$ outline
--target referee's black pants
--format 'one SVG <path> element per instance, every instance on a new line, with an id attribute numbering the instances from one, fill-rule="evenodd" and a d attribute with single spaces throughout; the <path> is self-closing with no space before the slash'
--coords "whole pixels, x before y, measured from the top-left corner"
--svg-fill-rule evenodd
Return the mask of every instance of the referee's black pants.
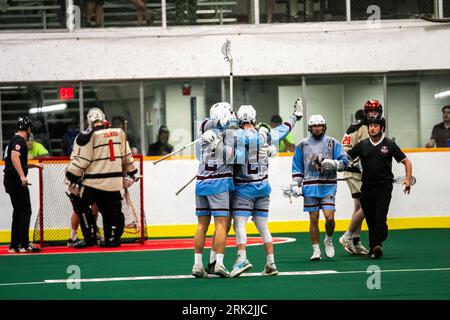
<path id="1" fill-rule="evenodd" d="M 372 251 L 376 245 L 382 246 L 382 242 L 387 239 L 388 233 L 387 217 L 393 188 L 392 183 L 386 183 L 382 184 L 378 184 L 373 186 L 362 185 L 360 201 L 369 230 L 369 246 Z"/>
<path id="2" fill-rule="evenodd" d="M 10 196 L 13 208 L 13 212 L 11 232 L 11 241 L 10 248 L 18 249 L 22 247 L 25 248 L 29 245 L 29 228 L 32 211 L 31 209 L 30 194 L 27 186 L 22 186 L 20 180 L 11 178 L 4 177 L 4 184 L 5 190 Z"/>

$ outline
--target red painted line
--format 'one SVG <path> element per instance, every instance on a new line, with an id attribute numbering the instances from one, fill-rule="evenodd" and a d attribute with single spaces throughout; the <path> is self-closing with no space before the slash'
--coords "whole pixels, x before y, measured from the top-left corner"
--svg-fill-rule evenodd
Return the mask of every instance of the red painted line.
<path id="1" fill-rule="evenodd" d="M 84 253 L 96 253 L 119 252 L 142 251 L 159 251 L 163 250 L 194 249 L 194 242 L 192 238 L 188 239 L 184 238 L 182 239 L 154 239 L 146 240 L 142 246 L 140 243 L 123 244 L 118 248 L 109 248 L 91 247 L 83 249 L 76 249 L 71 247 L 61 246 L 54 246 L 44 247 L 39 254 L 61 254 Z M 261 245 L 263 244 L 260 237 L 249 237 L 247 240 L 247 245 Z M 12 254 L 8 253 L 9 246 L 0 246 L 0 255 L 30 255 L 30 253 Z M 274 237 L 273 240 L 274 243 L 282 243 L 292 241 L 290 238 Z M 236 244 L 236 239 L 233 237 L 227 239 L 226 246 L 229 247 L 234 247 Z M 205 244 L 205 248 L 211 248 L 212 238 L 207 238 Z"/>

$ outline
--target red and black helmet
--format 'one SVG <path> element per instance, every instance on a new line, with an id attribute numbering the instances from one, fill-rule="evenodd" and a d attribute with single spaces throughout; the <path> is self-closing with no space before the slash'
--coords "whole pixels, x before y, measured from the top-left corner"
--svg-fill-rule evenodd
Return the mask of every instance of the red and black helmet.
<path id="1" fill-rule="evenodd" d="M 365 103 L 364 107 L 364 111 L 367 115 L 367 113 L 373 111 L 378 112 L 381 117 L 383 110 L 383 108 L 381 104 L 378 100 L 369 100 Z"/>

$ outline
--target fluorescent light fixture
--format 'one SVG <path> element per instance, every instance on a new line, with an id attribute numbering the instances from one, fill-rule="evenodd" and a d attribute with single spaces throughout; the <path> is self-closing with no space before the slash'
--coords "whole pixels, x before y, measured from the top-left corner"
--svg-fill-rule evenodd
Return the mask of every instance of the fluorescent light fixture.
<path id="1" fill-rule="evenodd" d="M 29 110 L 29 114 L 44 113 L 49 112 L 53 112 L 65 110 L 67 108 L 67 104 L 55 104 L 57 105 L 43 106 L 45 107 L 32 108 Z"/>
<path id="2" fill-rule="evenodd" d="M 450 97 L 450 90 L 446 91 L 444 91 L 437 94 L 435 94 L 435 99 L 441 99 L 446 97 Z"/>

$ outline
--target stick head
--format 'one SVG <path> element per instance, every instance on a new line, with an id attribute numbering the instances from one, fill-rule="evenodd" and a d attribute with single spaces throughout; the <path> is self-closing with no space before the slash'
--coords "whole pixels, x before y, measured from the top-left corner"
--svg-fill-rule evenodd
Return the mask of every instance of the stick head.
<path id="1" fill-rule="evenodd" d="M 226 62 L 232 62 L 233 60 L 233 58 L 231 54 L 231 41 L 227 39 L 225 43 L 222 46 L 221 50 L 223 55 L 224 55 L 224 59 L 228 61 Z"/>

